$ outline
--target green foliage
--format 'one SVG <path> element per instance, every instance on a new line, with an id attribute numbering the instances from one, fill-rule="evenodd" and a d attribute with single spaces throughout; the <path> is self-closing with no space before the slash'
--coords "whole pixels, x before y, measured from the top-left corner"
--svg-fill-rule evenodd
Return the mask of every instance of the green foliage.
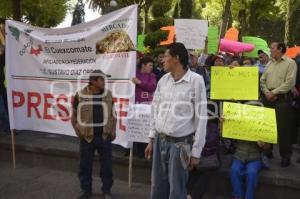
<path id="1" fill-rule="evenodd" d="M 170 0 L 161 0 L 159 1 L 154 1 L 152 5 L 151 12 L 153 17 L 156 18 L 166 16 L 166 14 L 172 7 L 172 1 Z"/>
<path id="2" fill-rule="evenodd" d="M 173 14 L 173 17 L 174 19 L 179 18 L 179 4 L 177 3 L 176 2 Z"/>
<path id="3" fill-rule="evenodd" d="M 179 6 L 180 4 L 180 18 L 185 18 L 187 19 L 192 18 L 193 2 L 192 0 L 181 0 Z"/>
<path id="4" fill-rule="evenodd" d="M 203 8 L 204 7 L 207 5 L 203 2 L 205 1 L 198 0 L 193 1 L 195 2 L 193 6 L 192 17 L 192 18 L 197 19 L 203 19 L 203 18 L 202 14 L 201 16 Z"/>
<path id="5" fill-rule="evenodd" d="M 68 9 L 67 2 L 69 0 L 22 0 L 21 3 L 21 14 L 23 17 L 23 21 L 26 22 L 30 23 L 30 24 L 42 27 L 53 27 L 57 25 L 63 21 L 67 12 L 67 7 Z M 1 0 L 0 9 L 0 17 L 7 18 L 12 18 L 13 11 L 12 8 L 12 1 L 10 0 Z"/>
<path id="6" fill-rule="evenodd" d="M 170 17 L 170 13 L 172 10 L 173 4 L 174 4 L 173 0 L 153 0 L 152 6 L 151 9 L 152 17 L 154 18 L 153 20 L 149 22 L 149 33 L 147 33 L 147 37 L 145 39 L 144 44 L 149 47 L 151 51 L 152 51 L 158 47 L 161 41 L 165 40 L 169 34 L 165 31 L 161 31 L 160 28 L 164 26 L 174 25 L 173 19 Z"/>
<path id="7" fill-rule="evenodd" d="M 164 54 L 164 53 L 166 49 L 166 47 L 159 47 L 155 48 L 152 52 L 152 53 L 154 56 L 155 57 L 156 57 L 160 54 Z"/>
<path id="8" fill-rule="evenodd" d="M 158 47 L 161 40 L 162 41 L 163 41 L 167 39 L 168 33 L 166 31 L 158 30 L 149 34 L 145 37 L 144 44 L 145 46 L 149 46 L 151 50 L 152 50 Z"/>
<path id="9" fill-rule="evenodd" d="M 239 29 L 241 36 L 251 35 L 252 36 L 259 36 L 265 39 L 269 42 L 274 41 L 283 41 L 284 39 L 285 26 L 284 26 L 286 17 L 287 7 L 287 0 L 231 0 L 232 4 L 231 7 L 231 11 L 233 22 L 233 26 Z M 202 8 L 202 18 L 208 18 L 210 26 L 215 25 L 220 26 L 225 5 L 225 0 L 207 0 L 203 1 L 199 0 L 196 4 L 198 4 L 201 2 L 205 2 L 205 8 Z M 298 44 L 299 40 L 300 24 L 299 18 L 300 18 L 300 0 L 292 0 L 292 11 L 293 13 L 291 23 L 292 30 L 290 33 L 291 38 L 294 44 Z"/>
<path id="10" fill-rule="evenodd" d="M 153 32 L 160 29 L 161 27 L 166 26 L 173 25 L 174 23 L 173 19 L 168 17 L 160 17 L 156 19 L 151 21 L 149 24 L 149 29 L 152 33 Z"/>

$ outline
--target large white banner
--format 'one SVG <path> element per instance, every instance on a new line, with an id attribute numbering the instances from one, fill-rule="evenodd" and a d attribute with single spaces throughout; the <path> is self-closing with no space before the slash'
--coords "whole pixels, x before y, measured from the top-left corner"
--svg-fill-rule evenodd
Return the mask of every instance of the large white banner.
<path id="1" fill-rule="evenodd" d="M 128 143 L 125 138 L 126 127 L 122 117 L 126 117 L 129 104 L 134 101 L 135 88 L 130 79 L 135 76 L 136 68 L 136 52 L 135 52 L 137 36 L 137 5 L 133 5 L 128 7 L 112 12 L 93 21 L 68 28 L 58 29 L 48 29 L 35 27 L 22 23 L 8 20 L 6 23 L 6 58 L 7 64 L 6 71 L 6 75 L 8 82 L 8 95 L 10 124 L 12 129 L 42 131 L 70 135 L 75 135 L 70 121 L 73 97 L 76 92 L 88 84 L 88 77 L 91 72 L 96 69 L 100 69 L 106 73 L 111 75 L 107 82 L 107 87 L 112 91 L 116 107 L 119 116 L 117 124 L 117 138 L 114 143 L 120 144 L 126 147 Z"/>

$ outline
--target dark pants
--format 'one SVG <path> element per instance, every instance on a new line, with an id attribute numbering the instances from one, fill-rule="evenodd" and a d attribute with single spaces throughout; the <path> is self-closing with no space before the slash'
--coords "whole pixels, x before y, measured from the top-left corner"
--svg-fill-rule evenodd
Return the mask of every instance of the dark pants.
<path id="1" fill-rule="evenodd" d="M 144 158 L 145 156 L 145 152 L 144 154 L 145 149 L 147 146 L 147 144 L 145 143 L 138 143 L 134 142 L 133 144 L 133 148 L 134 154 L 135 154 L 140 158 Z"/>
<path id="2" fill-rule="evenodd" d="M 78 175 L 80 181 L 81 189 L 86 192 L 92 192 L 92 171 L 94 155 L 96 149 L 100 157 L 100 166 L 101 164 L 100 173 L 100 177 L 103 184 L 102 189 L 103 193 L 110 193 L 113 182 L 112 167 L 112 148 L 110 140 L 103 142 L 101 138 L 94 138 L 91 143 L 86 142 L 84 139 L 80 140 L 80 167 Z"/>
<path id="3" fill-rule="evenodd" d="M 9 118 L 7 110 L 5 106 L 5 97 L 3 97 L 4 92 L 1 96 L 0 94 L 0 126 L 1 130 L 0 131 L 2 131 L 6 133 L 10 133 L 10 127 Z"/>
<path id="4" fill-rule="evenodd" d="M 269 102 L 265 100 L 264 101 L 264 105 L 269 108 L 274 108 L 276 112 L 277 129 L 278 133 L 279 148 L 280 154 L 282 158 L 290 158 L 292 153 L 292 129 L 291 129 L 293 117 L 292 110 L 293 110 L 292 105 L 292 99 L 290 95 L 288 94 L 282 94 L 284 95 L 279 95 L 277 100 L 274 102 Z"/>
<path id="5" fill-rule="evenodd" d="M 189 195 L 191 195 L 192 199 L 202 199 L 208 187 L 209 181 L 214 171 L 213 170 L 205 171 L 192 170 L 189 174 L 189 179 L 187 185 L 187 190 Z"/>

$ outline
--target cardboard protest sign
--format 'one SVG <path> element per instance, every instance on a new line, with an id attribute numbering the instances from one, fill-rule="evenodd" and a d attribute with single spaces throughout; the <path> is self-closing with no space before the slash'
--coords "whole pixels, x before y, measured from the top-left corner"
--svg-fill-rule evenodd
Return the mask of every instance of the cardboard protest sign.
<path id="1" fill-rule="evenodd" d="M 178 42 L 180 42 L 184 44 L 187 49 L 204 49 L 205 47 L 205 42 L 208 32 L 208 21 L 204 20 L 184 19 L 175 19 L 176 40 Z"/>
<path id="2" fill-rule="evenodd" d="M 217 54 L 219 46 L 219 32 L 218 27 L 208 27 L 208 54 Z"/>
<path id="3" fill-rule="evenodd" d="M 250 105 L 224 102 L 223 107 L 223 119 L 224 117 L 222 137 L 248 141 L 264 141 L 262 142 L 277 144 L 277 130 L 275 110 L 273 109 L 261 107 Z"/>
<path id="4" fill-rule="evenodd" d="M 126 120 L 126 124 L 127 128 L 126 137 L 127 141 L 134 142 L 140 142 L 147 143 L 149 142 L 149 138 L 148 138 L 150 130 L 151 124 L 150 126 L 151 120 L 151 105 L 145 104 L 133 104 L 135 105 L 131 106 L 129 112 L 128 111 L 128 116 Z"/>
<path id="5" fill-rule="evenodd" d="M 144 42 L 146 35 L 138 35 L 138 41 L 137 50 L 141 52 L 144 52 L 145 50 Z"/>
<path id="6" fill-rule="evenodd" d="M 228 100 L 257 100 L 259 92 L 258 90 L 259 76 L 259 72 L 258 67 L 236 67 L 232 69 L 228 67 L 211 67 L 211 91 L 210 95 L 211 99 Z"/>

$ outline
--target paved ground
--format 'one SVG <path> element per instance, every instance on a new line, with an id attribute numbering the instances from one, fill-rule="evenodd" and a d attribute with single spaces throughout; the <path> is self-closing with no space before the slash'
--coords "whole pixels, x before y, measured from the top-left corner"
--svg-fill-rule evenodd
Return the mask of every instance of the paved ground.
<path id="1" fill-rule="evenodd" d="M 12 169 L 11 164 L 0 162 L 0 198 L 4 199 L 72 199 L 77 198 L 79 190 L 79 183 L 76 175 L 72 172 L 65 172 L 43 168 L 29 167 L 18 164 L 16 170 Z M 127 182 L 116 180 L 112 190 L 114 198 L 119 199 L 132 199 L 149 198 L 149 194 L 150 186 L 143 184 L 134 184 L 131 190 L 128 187 Z M 93 184 L 95 194 L 93 198 L 102 198 L 100 188 L 100 178 L 94 178 Z"/>
<path id="2" fill-rule="evenodd" d="M 12 165 L 6 162 L 0 162 L 0 198 L 3 199 L 74 199 L 78 196 L 79 190 L 79 183 L 76 175 L 72 172 L 66 172 L 48 169 L 44 168 L 30 167 L 18 164 L 16 169 L 12 169 Z M 138 183 L 133 184 L 133 188 L 129 190 L 127 182 L 116 180 L 115 181 L 112 191 L 114 199 L 149 199 L 150 185 Z M 92 198 L 96 198 L 101 199 L 102 197 L 100 189 L 100 178 L 94 178 L 93 184 L 94 186 L 94 194 Z M 203 199 L 224 199 L 226 198 L 215 196 L 207 196 Z"/>
<path id="3" fill-rule="evenodd" d="M 79 189 L 79 185 L 76 173 L 78 166 L 78 140 L 73 137 L 41 133 L 25 132 L 16 136 L 16 145 L 17 167 L 14 171 L 11 167 L 11 139 L 9 135 L 0 135 L 0 199 L 32 199 L 30 198 L 53 199 L 59 198 L 68 199 L 74 199 L 78 195 Z M 134 158 L 133 181 L 136 182 L 131 190 L 128 189 L 127 181 L 128 175 L 128 157 L 124 157 L 124 150 L 115 146 L 113 151 L 114 169 L 114 174 L 117 179 L 112 190 L 116 199 L 130 199 L 141 198 L 145 199 L 149 198 L 150 186 L 150 172 L 151 162 L 142 159 Z M 299 148 L 295 148 L 292 164 L 288 169 L 282 169 L 279 165 L 280 160 L 277 147 L 275 145 L 275 158 L 270 161 L 272 169 L 263 171 L 260 176 L 260 184 L 258 188 L 259 198 L 263 198 L 267 195 L 274 194 L 270 198 L 282 199 L 286 194 L 290 194 L 288 198 L 299 199 L 300 175 L 300 164 L 294 163 L 299 153 Z M 207 196 L 202 199 L 225 199 L 216 195 L 230 196 L 231 188 L 227 176 L 230 163 L 230 157 L 226 156 L 222 156 L 222 161 L 223 165 L 221 169 L 213 178 L 212 185 L 208 191 L 215 196 Z M 101 187 L 99 178 L 95 178 L 94 183 L 95 198 L 101 198 L 100 185 Z M 96 166 L 98 169 L 99 164 L 95 160 Z M 95 176 L 98 175 L 96 170 Z"/>

